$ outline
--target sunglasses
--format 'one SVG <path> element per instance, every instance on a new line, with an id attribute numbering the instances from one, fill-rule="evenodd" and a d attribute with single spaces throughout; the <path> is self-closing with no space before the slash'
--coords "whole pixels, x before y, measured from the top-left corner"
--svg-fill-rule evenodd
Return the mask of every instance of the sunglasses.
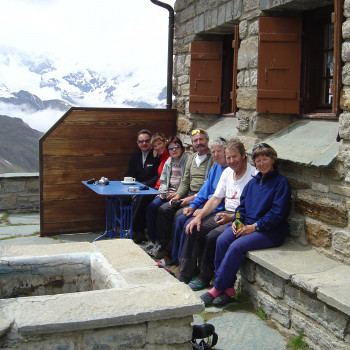
<path id="1" fill-rule="evenodd" d="M 192 130 L 191 134 L 192 136 L 198 133 L 201 134 L 205 134 L 205 131 L 202 129 L 194 129 L 196 130 Z"/>
<path id="2" fill-rule="evenodd" d="M 253 153 L 257 148 L 270 148 L 272 147 L 265 143 L 259 143 L 255 145 L 254 145 L 252 149 Z"/>
<path id="3" fill-rule="evenodd" d="M 139 144 L 148 143 L 150 142 L 150 139 L 146 139 L 144 140 L 137 140 L 138 145 Z"/>
<path id="4" fill-rule="evenodd" d="M 175 150 L 180 148 L 180 146 L 179 145 L 175 145 L 177 146 L 168 147 L 168 151 L 170 151 Z"/>

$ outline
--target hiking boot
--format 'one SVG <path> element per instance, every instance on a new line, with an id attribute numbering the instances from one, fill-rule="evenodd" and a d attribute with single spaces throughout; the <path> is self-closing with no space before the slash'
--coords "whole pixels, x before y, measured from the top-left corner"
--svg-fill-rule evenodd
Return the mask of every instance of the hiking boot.
<path id="1" fill-rule="evenodd" d="M 209 283 L 207 283 L 203 281 L 198 278 L 191 280 L 189 284 L 187 285 L 194 291 L 196 291 L 201 290 L 209 286 Z"/>

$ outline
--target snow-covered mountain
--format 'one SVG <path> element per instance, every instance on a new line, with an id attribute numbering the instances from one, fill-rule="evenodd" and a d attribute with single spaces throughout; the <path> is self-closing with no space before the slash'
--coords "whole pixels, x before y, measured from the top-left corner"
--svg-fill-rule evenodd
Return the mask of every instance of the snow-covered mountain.
<path id="1" fill-rule="evenodd" d="M 25 53 L 12 49 L 0 47 L 0 114 L 21 118 L 32 127 L 44 132 L 71 106 L 84 107 L 125 107 L 148 108 L 165 108 L 166 102 L 166 82 L 157 84 L 142 77 L 136 72 L 128 72 L 118 75 L 110 76 L 105 73 L 97 72 L 88 67 L 64 67 L 50 58 L 41 56 L 33 57 Z M 47 113 L 56 114 L 52 121 L 48 121 Z M 46 119 L 46 124 L 43 120 L 44 127 L 39 128 L 40 118 Z M 35 123 L 31 122 L 30 114 L 35 113 Z"/>

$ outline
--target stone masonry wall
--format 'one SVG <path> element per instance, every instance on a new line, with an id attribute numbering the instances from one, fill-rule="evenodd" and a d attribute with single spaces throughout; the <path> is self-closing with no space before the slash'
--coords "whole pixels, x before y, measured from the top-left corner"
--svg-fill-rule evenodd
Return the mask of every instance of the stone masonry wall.
<path id="1" fill-rule="evenodd" d="M 235 24 L 239 24 L 240 47 L 238 52 L 237 105 L 239 109 L 236 115 L 237 121 L 238 137 L 245 145 L 246 149 L 250 149 L 252 145 L 296 121 L 296 116 L 288 115 L 263 115 L 256 112 L 258 52 L 258 19 L 263 13 L 260 8 L 261 2 L 252 0 L 231 1 L 219 0 L 209 2 L 202 0 L 177 0 L 175 4 L 175 32 L 174 91 L 175 99 L 174 108 L 178 109 L 177 130 L 183 141 L 189 143 L 189 133 L 192 128 L 201 127 L 205 128 L 215 123 L 219 115 L 194 115 L 189 113 L 190 44 L 192 40 L 205 40 L 221 33 L 232 33 Z M 292 188 L 292 208 L 290 218 L 292 239 L 303 244 L 309 244 L 322 253 L 350 265 L 350 232 L 349 228 L 350 182 L 350 39 L 350 0 L 344 0 L 344 13 L 342 57 L 344 64 L 342 78 L 344 86 L 342 93 L 341 106 L 343 111 L 339 119 L 339 133 L 343 140 L 336 162 L 331 167 L 325 168 L 310 167 L 288 162 L 281 162 L 280 167 L 281 172 L 288 177 Z M 287 3 L 298 5 L 294 0 L 263 2 L 264 10 Z"/>
<path id="2" fill-rule="evenodd" d="M 39 173 L 15 173 L 13 174 L 0 174 L 0 211 L 35 212 L 39 211 L 40 201 L 39 178 Z"/>
<path id="3" fill-rule="evenodd" d="M 336 350 L 349 349 L 350 343 L 349 325 L 350 317 L 346 314 L 329 306 L 317 298 L 316 293 L 311 293 L 306 291 L 302 288 L 289 280 L 284 279 L 250 260 L 246 260 L 241 269 L 241 277 L 240 281 L 241 289 L 249 298 L 257 309 L 261 307 L 279 330 L 296 336 L 303 332 L 303 340 L 307 342 L 312 349 L 332 349 Z"/>
<path id="4" fill-rule="evenodd" d="M 192 328 L 190 323 L 194 319 L 191 317 L 185 317 L 166 320 L 111 327 L 107 327 L 92 330 L 33 335 L 29 336 L 22 336 L 22 339 L 10 339 L 2 345 L 9 349 L 24 349 L 28 350 L 45 349 L 59 350 L 62 349 L 119 349 L 170 350 L 174 349 L 181 350 L 190 350 L 192 347 L 188 340 L 191 336 Z"/>

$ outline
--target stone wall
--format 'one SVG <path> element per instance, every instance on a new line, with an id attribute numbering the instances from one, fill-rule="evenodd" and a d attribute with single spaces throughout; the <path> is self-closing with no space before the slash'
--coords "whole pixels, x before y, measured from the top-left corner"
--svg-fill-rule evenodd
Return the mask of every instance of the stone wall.
<path id="1" fill-rule="evenodd" d="M 240 281 L 241 289 L 248 296 L 257 309 L 262 308 L 269 318 L 281 332 L 286 332 L 295 336 L 302 333 L 304 339 L 312 349 L 335 349 L 333 350 L 349 349 L 350 343 L 349 330 L 348 326 L 350 319 L 349 315 L 319 299 L 315 291 L 311 292 L 305 288 L 305 281 L 299 281 L 295 273 L 291 279 L 281 277 L 277 274 L 248 259 L 241 268 L 241 277 Z M 305 271 L 300 268 L 300 275 Z"/>
<path id="2" fill-rule="evenodd" d="M 0 174 L 0 211 L 34 212 L 38 212 L 40 204 L 39 175 L 38 173 L 9 173 L 5 174 Z"/>
<path id="3" fill-rule="evenodd" d="M 309 0 L 303 2 L 292 0 L 270 1 L 257 1 L 251 0 L 231 1 L 219 0 L 210 2 L 198 0 L 177 0 L 175 4 L 175 41 L 174 82 L 175 107 L 178 111 L 177 129 L 180 136 L 185 142 L 189 142 L 189 131 L 193 128 L 200 127 L 207 128 L 216 123 L 219 116 L 203 114 L 195 115 L 189 112 L 190 43 L 194 40 L 208 40 L 221 33 L 232 33 L 235 25 L 239 24 L 240 46 L 238 53 L 237 97 L 236 101 L 239 109 L 236 115 L 238 132 L 237 136 L 249 150 L 253 144 L 275 133 L 296 121 L 297 116 L 287 115 L 262 115 L 256 112 L 258 53 L 258 19 L 266 10 L 277 9 L 282 13 L 294 9 L 306 10 L 306 6 L 315 6 L 321 2 Z M 287 161 L 281 162 L 280 171 L 289 178 L 292 189 L 292 208 L 290 218 L 291 230 L 290 234 L 292 239 L 305 245 L 311 245 L 320 252 L 339 261 L 350 264 L 349 198 L 350 194 L 350 37 L 350 0 L 344 0 L 344 13 L 342 57 L 344 64 L 342 75 L 343 87 L 341 105 L 343 112 L 339 118 L 339 134 L 343 140 L 336 160 L 331 166 L 323 167 L 307 166 Z M 323 0 L 322 4 L 330 3 Z M 277 7 L 284 6 L 284 10 Z"/>

